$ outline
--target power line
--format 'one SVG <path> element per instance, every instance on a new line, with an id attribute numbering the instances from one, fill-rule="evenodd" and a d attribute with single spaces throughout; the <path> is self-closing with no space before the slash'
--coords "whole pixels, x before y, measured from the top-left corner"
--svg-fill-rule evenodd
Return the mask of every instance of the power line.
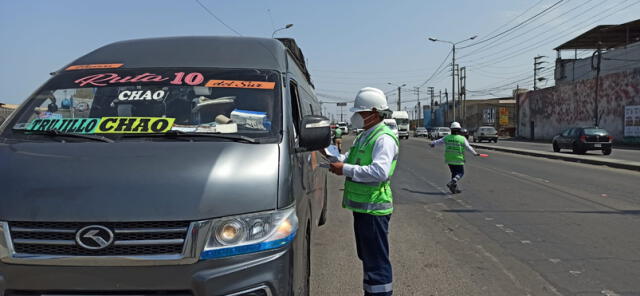
<path id="1" fill-rule="evenodd" d="M 541 47 L 566 37 L 566 35 L 569 35 L 581 30 L 585 27 L 597 23 L 601 20 L 635 5 L 640 4 L 640 2 L 635 2 L 600 18 L 586 25 L 582 26 L 582 24 L 588 21 L 593 19 L 592 17 L 585 20 L 572 27 L 573 28 L 580 26 L 581 27 L 568 33 L 559 35 L 557 38 L 552 39 L 545 42 L 541 42 L 537 40 L 533 40 L 532 44 L 526 44 L 521 48 L 505 55 L 504 51 L 510 49 L 508 48 L 498 53 L 486 56 L 487 57 L 499 54 L 500 56 L 490 60 L 474 64 L 471 64 L 471 66 L 479 67 L 495 63 L 501 63 L 519 55 Z M 615 4 L 604 11 L 609 11 L 616 8 Z M 542 33 L 533 37 L 535 38 L 549 31 L 546 31 Z M 620 5 L 629 0 L 626 0 L 616 5 Z M 598 15 L 602 14 L 601 10 Z"/>
<path id="2" fill-rule="evenodd" d="M 420 88 L 427 84 L 428 82 L 432 80 L 437 73 L 443 66 L 446 62 L 451 54 L 452 54 L 452 50 L 450 50 L 446 57 L 443 60 L 440 65 L 436 68 L 431 76 L 419 86 Z"/>
<path id="3" fill-rule="evenodd" d="M 461 60 L 467 57 L 472 56 L 480 52 L 484 49 L 489 48 L 496 49 L 500 45 L 524 37 L 528 37 L 525 35 L 537 29 L 542 28 L 542 26 L 536 26 L 521 34 L 512 37 L 502 42 L 497 42 L 504 37 L 508 37 L 506 35 L 501 37 L 494 41 L 479 48 L 474 49 L 470 52 L 460 56 L 459 59 Z M 581 3 L 577 6 L 570 8 L 562 14 L 555 16 L 555 18 L 561 17 L 571 12 L 573 12 L 591 2 L 595 0 L 588 0 L 588 1 Z M 573 19 L 569 19 L 562 23 L 553 27 L 558 27 L 569 21 Z M 589 8 L 589 10 L 594 8 L 596 6 Z M 599 3 L 595 6 L 600 5 Z M 551 31 L 548 30 L 544 32 Z M 498 44 L 499 45 L 493 45 Z"/>
<path id="4" fill-rule="evenodd" d="M 460 47 L 460 49 L 468 48 L 476 45 L 481 44 L 494 39 L 498 37 L 513 31 L 514 30 L 524 25 L 534 19 L 555 8 L 556 6 L 565 1 L 566 0 L 560 0 L 555 3 L 549 7 L 545 9 L 533 16 L 527 19 L 513 27 L 510 28 L 502 32 L 485 39 L 479 41 L 466 46 Z"/>
<path id="5" fill-rule="evenodd" d="M 243 35 L 228 25 L 217 16 L 207 7 L 202 3 L 201 4 L 200 0 L 195 0 L 205 11 L 213 17 L 220 23 L 230 30 L 237 34 L 237 35 L 241 36 Z"/>

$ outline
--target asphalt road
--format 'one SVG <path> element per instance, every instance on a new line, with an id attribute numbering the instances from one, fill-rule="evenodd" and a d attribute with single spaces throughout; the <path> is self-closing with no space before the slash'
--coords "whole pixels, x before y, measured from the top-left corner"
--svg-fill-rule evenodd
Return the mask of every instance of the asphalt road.
<path id="1" fill-rule="evenodd" d="M 443 161 L 442 148 L 430 149 L 425 139 L 402 140 L 398 167 L 392 181 L 395 205 L 390 231 L 395 295 L 640 295 L 640 186 L 640 173 L 603 167 L 489 151 L 490 158 L 470 158 L 466 167 L 466 174 L 461 183 L 463 194 L 449 195 L 445 191 L 449 173 Z M 340 207 L 344 178 L 333 176 L 329 179 L 330 195 L 329 222 L 313 233 L 311 295 L 361 295 L 361 265 L 356 256 L 350 212 Z"/>
<path id="2" fill-rule="evenodd" d="M 505 147 L 528 149 L 529 150 L 535 150 L 549 152 L 554 152 L 551 143 L 552 142 L 546 143 L 529 142 L 519 141 L 504 140 L 497 143 L 490 142 L 492 143 L 483 142 L 480 144 L 485 145 L 489 145 Z M 636 161 L 640 161 L 640 150 L 621 149 L 614 147 L 611 154 L 607 156 L 603 155 L 601 151 L 596 150 L 592 151 L 588 151 L 585 155 L 589 156 L 593 156 L 600 157 L 604 159 L 614 159 Z M 573 155 L 571 149 L 562 149 L 560 153 L 563 153 Z"/>

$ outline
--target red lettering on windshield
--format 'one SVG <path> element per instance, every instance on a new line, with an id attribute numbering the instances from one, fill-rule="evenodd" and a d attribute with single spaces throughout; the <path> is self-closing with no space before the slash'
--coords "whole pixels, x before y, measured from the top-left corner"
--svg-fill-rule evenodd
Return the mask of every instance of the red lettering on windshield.
<path id="1" fill-rule="evenodd" d="M 164 77 L 160 75 L 150 73 L 146 73 L 138 75 L 134 77 L 130 76 L 126 76 L 122 77 L 115 73 L 101 73 L 87 76 L 73 81 L 81 86 L 89 85 L 96 86 L 105 86 L 111 84 L 123 83 L 148 82 L 159 82 L 169 80 L 169 77 Z"/>

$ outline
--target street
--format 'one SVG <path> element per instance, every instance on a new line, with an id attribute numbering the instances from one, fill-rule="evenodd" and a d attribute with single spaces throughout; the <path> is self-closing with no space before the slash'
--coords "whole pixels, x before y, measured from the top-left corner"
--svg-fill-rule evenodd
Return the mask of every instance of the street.
<path id="1" fill-rule="evenodd" d="M 488 158 L 468 157 L 465 177 L 461 180 L 462 194 L 448 195 L 445 185 L 449 177 L 448 169 L 443 161 L 443 148 L 429 148 L 427 140 L 411 138 L 401 141 L 401 150 L 396 172 L 392 179 L 394 210 L 390 226 L 391 257 L 394 269 L 394 295 L 640 295 L 640 197 L 637 184 L 640 173 L 597 166 L 483 150 L 478 151 L 489 154 Z M 331 175 L 328 185 L 330 189 L 328 223 L 314 233 L 312 252 L 312 295 L 362 295 L 362 269 L 356 255 L 351 214 L 340 206 L 344 178 Z M 343 143 L 351 143 L 353 138 L 348 136 Z"/>

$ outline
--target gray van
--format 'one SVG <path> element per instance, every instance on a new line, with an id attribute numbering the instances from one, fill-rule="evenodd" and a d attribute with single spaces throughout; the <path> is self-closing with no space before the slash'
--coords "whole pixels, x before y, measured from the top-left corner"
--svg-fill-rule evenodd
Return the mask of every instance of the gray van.
<path id="1" fill-rule="evenodd" d="M 330 145 L 330 122 L 323 116 L 302 55 L 294 40 L 234 37 L 180 37 L 133 40 L 114 43 L 93 51 L 52 74 L 51 78 L 19 107 L 0 128 L 0 295 L 309 295 L 310 237 L 326 219 L 326 171 L 319 166 L 322 156 L 316 151 Z"/>

